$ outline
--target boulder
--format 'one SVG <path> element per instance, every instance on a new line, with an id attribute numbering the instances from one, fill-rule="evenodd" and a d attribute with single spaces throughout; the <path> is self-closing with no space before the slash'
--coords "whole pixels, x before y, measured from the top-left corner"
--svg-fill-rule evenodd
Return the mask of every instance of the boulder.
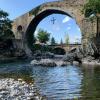
<path id="1" fill-rule="evenodd" d="M 49 59 L 41 59 L 40 61 L 34 60 L 31 61 L 31 64 L 35 66 L 41 66 L 52 67 L 56 66 L 56 64 L 53 60 Z"/>
<path id="2" fill-rule="evenodd" d="M 47 59 L 43 59 L 40 61 L 41 65 L 41 66 L 52 67 L 56 66 L 56 64 L 53 60 Z"/>
<path id="3" fill-rule="evenodd" d="M 40 62 L 36 60 L 32 60 L 30 64 L 35 66 L 39 66 L 40 64 Z"/>
<path id="4" fill-rule="evenodd" d="M 60 60 L 61 61 L 56 61 L 57 66 L 66 66 L 67 64 L 67 62 Z"/>
<path id="5" fill-rule="evenodd" d="M 83 54 L 83 53 L 80 48 L 78 48 L 74 49 L 76 48 L 73 49 L 66 54 L 63 58 L 63 61 L 73 63 L 73 61 L 78 61 L 76 62 L 82 63 L 82 59 L 84 55 Z"/>

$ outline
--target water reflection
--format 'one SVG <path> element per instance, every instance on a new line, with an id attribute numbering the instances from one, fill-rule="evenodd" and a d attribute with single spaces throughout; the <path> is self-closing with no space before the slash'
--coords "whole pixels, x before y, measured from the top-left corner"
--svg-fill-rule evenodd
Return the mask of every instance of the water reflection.
<path id="1" fill-rule="evenodd" d="M 34 80 L 30 77 L 32 73 L 32 68 L 29 64 L 29 61 L 28 63 L 24 62 L 18 62 L 14 63 L 10 63 L 0 64 L 0 78 L 12 78 L 16 79 L 21 78 L 27 82 L 29 83 L 33 81 Z"/>
<path id="2" fill-rule="evenodd" d="M 81 93 L 83 98 L 85 99 L 83 100 L 100 100 L 100 66 L 86 66 L 86 65 L 82 67 L 84 75 L 82 83 L 82 93 Z"/>
<path id="3" fill-rule="evenodd" d="M 39 69 L 35 67 L 33 67 L 33 76 L 36 80 L 35 81 L 37 85 L 37 87 L 42 94 L 47 96 L 49 100 L 54 99 L 59 100 L 63 99 L 67 99 L 71 98 L 70 99 L 74 97 L 74 98 L 82 96 L 81 95 L 80 93 L 81 89 L 81 83 L 83 76 L 81 71 L 79 67 L 73 66 L 69 66 L 65 67 L 61 67 L 47 68 L 40 67 Z"/>

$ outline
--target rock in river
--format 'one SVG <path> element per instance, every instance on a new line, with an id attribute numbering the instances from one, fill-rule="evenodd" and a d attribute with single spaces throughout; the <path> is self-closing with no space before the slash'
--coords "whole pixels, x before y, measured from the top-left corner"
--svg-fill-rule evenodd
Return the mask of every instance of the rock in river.
<path id="1" fill-rule="evenodd" d="M 40 66 L 53 67 L 57 65 L 54 60 L 50 59 L 41 59 L 40 61 L 34 60 L 31 61 L 31 64 L 35 66 Z"/>

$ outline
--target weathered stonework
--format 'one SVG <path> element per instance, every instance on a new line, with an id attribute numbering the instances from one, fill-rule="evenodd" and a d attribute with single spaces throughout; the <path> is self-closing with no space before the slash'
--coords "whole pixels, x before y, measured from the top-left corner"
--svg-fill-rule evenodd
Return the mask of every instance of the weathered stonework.
<path id="1" fill-rule="evenodd" d="M 40 21 L 47 16 L 51 14 L 56 13 L 67 15 L 68 15 L 74 19 L 75 19 L 80 28 L 82 32 L 82 45 L 85 46 L 87 45 L 89 36 L 91 35 L 95 36 L 97 31 L 96 29 L 97 25 L 96 27 L 97 23 L 95 18 L 92 23 L 89 19 L 84 19 L 84 15 L 82 14 L 82 10 L 84 5 L 86 2 L 86 0 L 60 0 L 62 1 L 49 2 L 41 5 L 35 8 L 23 15 L 15 19 L 13 23 L 13 31 L 15 35 L 16 40 L 17 39 L 21 39 L 25 44 L 28 42 L 26 41 L 32 40 L 32 32 L 34 33 L 35 30 Z M 23 26 L 22 27 L 22 32 L 24 33 L 23 36 L 17 34 L 21 34 L 21 33 L 20 31 L 19 33 L 17 29 L 19 25 Z M 35 28 L 32 31 L 30 30 L 33 28 Z M 27 47 L 26 45 L 26 47 L 26 48 L 24 47 L 25 51 Z M 29 52 L 29 48 L 28 51 L 26 52 Z M 23 39 L 21 38 L 24 37 Z M 31 42 L 30 44 L 32 44 Z M 32 26 L 33 24 L 33 27 Z"/>
<path id="2" fill-rule="evenodd" d="M 95 17 L 91 18 L 84 18 L 82 22 L 82 33 L 83 31 L 82 37 L 82 41 L 83 47 L 85 47 L 86 48 L 88 43 L 88 41 L 89 43 L 91 39 L 92 41 L 95 37 L 96 39 L 97 29 L 97 18 Z"/>
<path id="3" fill-rule="evenodd" d="M 57 45 L 48 45 L 50 46 L 54 49 L 59 48 L 64 49 L 65 52 L 69 52 L 71 50 L 76 48 L 81 47 L 81 44 L 67 44 L 69 45 L 65 44 L 59 44 Z"/>

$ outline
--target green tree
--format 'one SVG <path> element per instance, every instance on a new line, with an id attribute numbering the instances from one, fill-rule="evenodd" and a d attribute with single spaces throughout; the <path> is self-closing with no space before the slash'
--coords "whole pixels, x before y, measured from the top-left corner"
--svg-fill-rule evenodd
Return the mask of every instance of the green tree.
<path id="1" fill-rule="evenodd" d="M 12 23 L 11 25 L 12 21 L 8 18 L 8 13 L 3 11 L 4 10 L 0 10 L 0 40 L 4 40 L 9 39 L 13 37 L 14 37 L 12 30 L 11 32 L 12 27 Z"/>
<path id="2" fill-rule="evenodd" d="M 49 32 L 42 30 L 44 29 L 39 29 L 37 36 L 38 39 L 40 43 L 47 43 L 49 41 L 50 37 L 50 33 L 47 33 Z"/>
<path id="3" fill-rule="evenodd" d="M 83 10 L 85 14 L 85 17 L 88 17 L 92 14 L 100 14 L 100 0 L 88 0 L 88 2 L 84 5 L 84 9 Z"/>
<path id="4" fill-rule="evenodd" d="M 69 35 L 67 34 L 65 40 L 65 42 L 68 46 L 69 42 Z"/>
<path id="5" fill-rule="evenodd" d="M 63 44 L 63 40 L 61 38 L 60 44 L 62 45 Z"/>
<path id="6" fill-rule="evenodd" d="M 57 44 L 56 43 L 55 38 L 53 36 L 51 39 L 51 45 Z"/>

